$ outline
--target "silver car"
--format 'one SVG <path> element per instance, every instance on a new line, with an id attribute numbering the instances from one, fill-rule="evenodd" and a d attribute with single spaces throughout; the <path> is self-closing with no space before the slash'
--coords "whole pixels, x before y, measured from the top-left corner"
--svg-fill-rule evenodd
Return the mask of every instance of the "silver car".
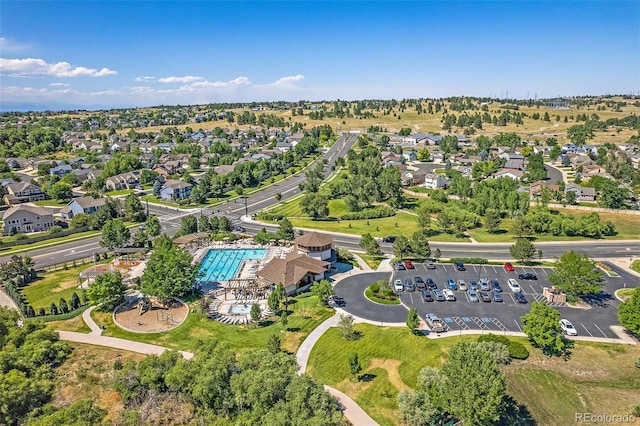
<path id="1" fill-rule="evenodd" d="M 468 293 L 469 301 L 474 303 L 479 302 L 479 297 L 478 299 L 477 291 L 473 289 L 469 289 Z"/>
<path id="2" fill-rule="evenodd" d="M 467 285 L 465 281 L 461 279 L 462 280 L 458 280 L 458 289 L 462 291 L 466 291 L 467 289 Z"/>

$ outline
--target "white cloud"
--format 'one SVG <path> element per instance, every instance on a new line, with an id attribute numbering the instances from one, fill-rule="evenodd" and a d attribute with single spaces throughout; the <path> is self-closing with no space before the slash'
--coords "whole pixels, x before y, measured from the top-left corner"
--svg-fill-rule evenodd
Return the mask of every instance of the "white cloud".
<path id="1" fill-rule="evenodd" d="M 91 68 L 81 67 L 74 67 L 67 62 L 48 63 L 42 59 L 31 58 L 21 59 L 12 59 L 0 58 L 0 74 L 19 77 L 38 76 L 67 77 L 80 77 L 84 76 L 95 77 L 100 77 L 117 74 L 116 71 L 105 68 L 99 70 Z"/>
<path id="2" fill-rule="evenodd" d="M 191 83 L 193 82 L 205 80 L 203 77 L 195 76 L 184 76 L 180 77 L 174 76 L 169 76 L 171 77 L 166 77 L 158 79 L 158 82 L 163 83 Z"/>
<path id="3" fill-rule="evenodd" d="M 32 49 L 33 45 L 29 43 L 22 43 L 2 37 L 0 37 L 0 52 L 23 52 Z"/>
<path id="4" fill-rule="evenodd" d="M 67 83 L 58 82 L 54 82 L 56 83 L 51 83 L 50 86 L 57 87 L 68 87 L 71 85 Z"/>
<path id="5" fill-rule="evenodd" d="M 287 76 L 279 79 L 273 84 L 277 85 L 288 84 L 292 84 L 296 82 L 304 80 L 304 76 L 302 74 L 298 74 L 294 76 Z"/>
<path id="6" fill-rule="evenodd" d="M 151 76 L 138 76 L 140 77 L 136 77 L 135 80 L 137 82 L 147 82 L 154 81 L 155 79 L 155 77 Z"/>
<path id="7" fill-rule="evenodd" d="M 188 87 L 197 88 L 214 88 L 221 89 L 237 87 L 242 86 L 248 86 L 253 85 L 248 77 L 241 76 L 229 81 L 218 81 L 214 82 L 204 81 L 195 82 Z M 182 87 L 186 89 L 187 85 Z"/>

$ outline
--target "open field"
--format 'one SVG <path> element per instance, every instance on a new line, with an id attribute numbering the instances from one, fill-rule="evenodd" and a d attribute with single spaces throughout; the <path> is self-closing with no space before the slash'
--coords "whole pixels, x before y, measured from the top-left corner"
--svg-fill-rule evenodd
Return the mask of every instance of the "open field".
<path id="1" fill-rule="evenodd" d="M 174 329 L 164 333 L 156 333 L 142 334 L 127 332 L 118 328 L 113 322 L 111 312 L 99 312 L 95 310 L 90 314 L 99 326 L 106 325 L 107 329 L 103 335 L 154 344 L 176 349 L 191 351 L 197 350 L 199 339 L 206 337 L 213 337 L 226 342 L 238 353 L 253 348 L 266 348 L 268 338 L 272 333 L 281 337 L 283 349 L 293 353 L 297 350 L 304 338 L 323 321 L 333 314 L 332 310 L 317 305 L 317 298 L 307 293 L 293 299 L 288 308 L 291 312 L 288 317 L 287 332 L 283 331 L 282 327 L 277 317 L 265 322 L 259 328 L 252 324 L 245 326 L 227 325 L 211 319 L 199 313 L 190 313 L 184 323 Z M 190 304 L 190 308 L 198 309 L 199 301 Z"/>
<path id="2" fill-rule="evenodd" d="M 640 355 L 640 347 L 634 346 L 577 342 L 568 361 L 544 356 L 537 350 L 532 349 L 524 338 L 509 338 L 527 345 L 531 355 L 526 361 L 515 361 L 505 369 L 508 386 L 507 393 L 519 403 L 526 405 L 539 425 L 555 425 L 574 424 L 574 412 L 602 413 L 604 409 L 609 414 L 629 414 L 640 399 L 640 372 L 634 367 L 634 359 Z M 406 328 L 384 328 L 360 323 L 355 328 L 363 334 L 358 341 L 347 341 L 342 338 L 338 329 L 333 328 L 323 335 L 312 351 L 307 372 L 315 378 L 348 394 L 378 422 L 382 425 L 401 424 L 396 399 L 398 392 L 415 387 L 419 370 L 425 366 L 440 367 L 446 358 L 447 349 L 460 340 L 475 340 L 478 336 L 462 336 L 433 340 L 414 335 Z M 353 353 L 357 353 L 363 368 L 362 373 L 368 381 L 351 382 L 348 360 Z M 380 344 L 393 341 L 393 345 Z"/>

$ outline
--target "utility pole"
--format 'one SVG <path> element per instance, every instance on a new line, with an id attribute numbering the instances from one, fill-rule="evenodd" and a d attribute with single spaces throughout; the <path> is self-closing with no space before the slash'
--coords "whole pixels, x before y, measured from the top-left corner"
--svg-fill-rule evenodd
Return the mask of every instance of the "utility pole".
<path id="1" fill-rule="evenodd" d="M 247 198 L 249 197 L 245 196 L 240 197 L 244 199 L 245 213 L 245 217 L 248 217 L 248 211 Z"/>

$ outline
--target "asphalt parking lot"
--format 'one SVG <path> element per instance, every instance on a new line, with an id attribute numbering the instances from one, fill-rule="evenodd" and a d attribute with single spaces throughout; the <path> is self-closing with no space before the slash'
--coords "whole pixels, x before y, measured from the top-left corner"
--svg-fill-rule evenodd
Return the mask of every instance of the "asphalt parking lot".
<path id="1" fill-rule="evenodd" d="M 415 307 L 422 318 L 428 313 L 436 314 L 446 323 L 448 331 L 475 330 L 483 330 L 488 332 L 515 331 L 522 331 L 520 317 L 529 311 L 531 302 L 545 300 L 542 295 L 544 287 L 551 287 L 551 283 L 547 280 L 547 275 L 552 272 L 551 268 L 515 266 L 514 272 L 506 271 L 502 266 L 492 265 L 466 265 L 466 271 L 459 271 L 451 264 L 437 264 L 435 270 L 427 270 L 424 264 L 414 264 L 415 269 L 394 272 L 391 280 L 400 279 L 404 283 L 406 279 L 420 276 L 426 281 L 427 277 L 432 278 L 439 289 L 447 288 L 445 283 L 448 278 L 452 279 L 457 283 L 461 278 L 468 284 L 471 279 L 478 281 L 480 278 L 497 279 L 502 287 L 503 302 L 471 302 L 466 291 L 454 291 L 457 301 L 429 302 L 423 301 L 419 291 L 400 293 L 401 300 L 407 307 Z M 602 295 L 589 301 L 590 309 L 577 309 L 564 304 L 550 304 L 561 312 L 561 317 L 571 320 L 580 335 L 598 337 L 617 338 L 609 326 L 618 324 L 617 315 L 618 300 L 613 297 L 613 291 L 624 286 L 624 282 L 637 283 L 638 279 L 610 265 L 621 277 L 606 277 L 606 285 Z M 517 279 L 527 299 L 527 304 L 517 303 L 506 282 L 509 278 Z M 520 273 L 532 273 L 537 275 L 538 280 L 522 280 L 517 278 Z"/>

